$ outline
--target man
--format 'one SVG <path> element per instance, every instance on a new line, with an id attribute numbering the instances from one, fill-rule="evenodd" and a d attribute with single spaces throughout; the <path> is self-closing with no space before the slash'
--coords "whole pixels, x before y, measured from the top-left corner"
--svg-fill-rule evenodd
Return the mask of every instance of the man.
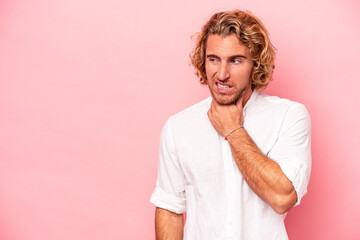
<path id="1" fill-rule="evenodd" d="M 155 221 L 156 235 L 158 240 L 167 239 L 207 240 L 232 239 L 277 240 L 288 239 L 284 224 L 285 215 L 295 205 L 299 204 L 307 189 L 311 166 L 310 137 L 310 118 L 306 109 L 302 104 L 260 93 L 267 85 L 272 76 L 274 65 L 275 52 L 264 26 L 251 12 L 236 11 L 217 13 L 206 23 L 199 34 L 191 59 L 201 83 L 208 85 L 212 96 L 169 118 L 164 127 L 161 136 L 158 175 L 156 186 L 150 201 L 156 205 Z M 183 212 L 187 213 L 185 228 L 183 232 Z"/>

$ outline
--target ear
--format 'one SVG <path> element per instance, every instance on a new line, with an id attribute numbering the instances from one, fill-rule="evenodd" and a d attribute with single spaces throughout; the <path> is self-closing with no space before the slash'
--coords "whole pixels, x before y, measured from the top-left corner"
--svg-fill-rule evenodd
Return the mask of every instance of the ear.
<path id="1" fill-rule="evenodd" d="M 206 78 L 201 78 L 201 81 L 200 79 L 201 84 L 206 85 L 208 85 L 207 80 Z"/>

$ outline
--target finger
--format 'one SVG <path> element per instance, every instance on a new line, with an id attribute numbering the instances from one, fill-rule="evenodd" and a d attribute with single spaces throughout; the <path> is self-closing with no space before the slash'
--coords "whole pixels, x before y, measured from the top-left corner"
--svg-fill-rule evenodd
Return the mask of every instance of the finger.
<path id="1" fill-rule="evenodd" d="M 209 121 L 210 121 L 212 125 L 214 125 L 213 118 L 211 110 L 210 109 L 207 113 Z"/>
<path id="2" fill-rule="evenodd" d="M 212 100 L 211 105 L 209 109 L 209 111 L 212 115 L 213 106 L 213 102 Z"/>
<path id="3" fill-rule="evenodd" d="M 212 109 L 210 108 L 207 113 L 207 114 L 209 118 L 210 119 L 214 118 L 213 117 Z"/>
<path id="4" fill-rule="evenodd" d="M 211 112 L 212 116 L 216 115 L 218 111 L 218 109 L 216 105 L 217 103 L 214 101 L 213 101 L 210 110 L 211 108 Z"/>

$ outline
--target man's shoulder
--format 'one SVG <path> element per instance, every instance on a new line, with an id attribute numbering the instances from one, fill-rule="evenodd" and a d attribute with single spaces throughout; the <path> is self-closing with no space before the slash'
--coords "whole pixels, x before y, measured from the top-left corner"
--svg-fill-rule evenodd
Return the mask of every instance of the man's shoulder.
<path id="1" fill-rule="evenodd" d="M 305 109 L 306 110 L 305 106 L 303 104 L 289 99 L 276 96 L 269 95 L 262 93 L 256 92 L 256 100 L 252 107 L 253 111 L 265 111 L 263 110 L 271 111 L 278 110 L 287 112 L 289 110 L 293 108 Z"/>
<path id="2" fill-rule="evenodd" d="M 208 96 L 208 98 L 196 103 L 185 109 L 169 117 L 166 123 L 173 133 L 175 137 L 181 136 L 190 135 L 197 133 L 202 129 L 208 129 L 211 124 L 208 119 L 207 112 L 210 107 L 212 98 Z"/>
<path id="3" fill-rule="evenodd" d="M 170 117 L 173 121 L 180 121 L 195 120 L 204 116 L 204 114 L 207 116 L 206 114 L 210 107 L 212 98 L 210 97 L 207 98 L 202 100 L 179 112 L 175 114 Z"/>

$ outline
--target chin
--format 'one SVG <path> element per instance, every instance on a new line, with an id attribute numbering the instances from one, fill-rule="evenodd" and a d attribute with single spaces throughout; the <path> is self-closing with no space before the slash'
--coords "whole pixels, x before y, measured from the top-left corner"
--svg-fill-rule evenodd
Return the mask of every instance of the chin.
<path id="1" fill-rule="evenodd" d="M 230 95 L 226 95 L 214 94 L 213 90 L 212 92 L 211 90 L 211 94 L 213 98 L 218 104 L 223 105 L 229 105 L 236 104 L 237 101 L 245 94 L 246 88 L 244 88 L 234 94 Z"/>
<path id="2" fill-rule="evenodd" d="M 239 98 L 238 96 L 225 96 L 217 97 L 219 96 L 214 96 L 214 94 L 212 94 L 213 98 L 218 104 L 223 105 L 231 105 L 236 103 Z"/>

